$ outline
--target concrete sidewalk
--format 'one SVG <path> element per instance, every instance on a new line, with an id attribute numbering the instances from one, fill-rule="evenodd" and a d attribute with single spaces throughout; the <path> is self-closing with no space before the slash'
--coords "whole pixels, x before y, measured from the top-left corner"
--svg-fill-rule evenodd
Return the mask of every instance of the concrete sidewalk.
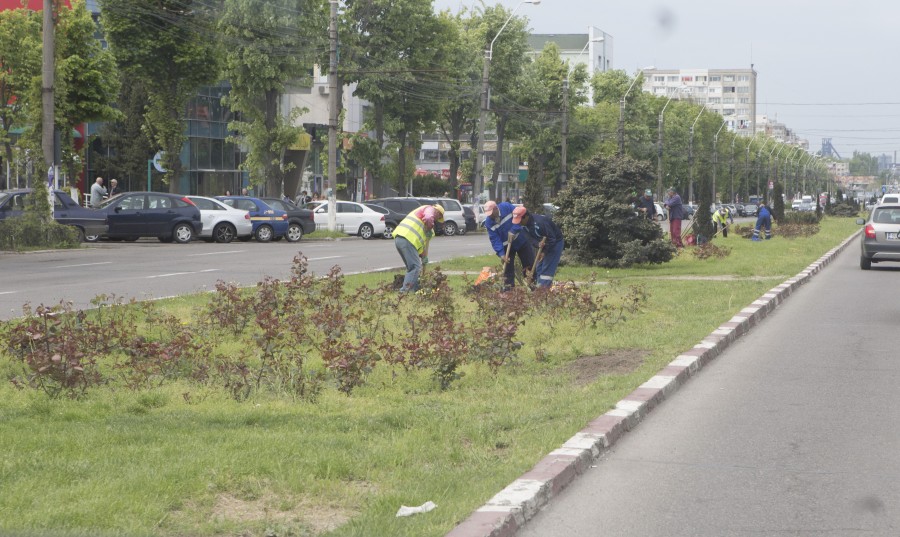
<path id="1" fill-rule="evenodd" d="M 612 447 L 621 436 L 638 425 L 652 409 L 664 401 L 739 338 L 763 320 L 797 289 L 825 267 L 859 235 L 858 231 L 792 278 L 773 288 L 720 326 L 691 349 L 678 356 L 657 374 L 616 404 L 615 408 L 596 418 L 562 445 L 538 462 L 534 467 L 497 494 L 449 533 L 446 537 L 511 537 L 545 505 L 580 474 L 590 467 L 601 454 Z"/>

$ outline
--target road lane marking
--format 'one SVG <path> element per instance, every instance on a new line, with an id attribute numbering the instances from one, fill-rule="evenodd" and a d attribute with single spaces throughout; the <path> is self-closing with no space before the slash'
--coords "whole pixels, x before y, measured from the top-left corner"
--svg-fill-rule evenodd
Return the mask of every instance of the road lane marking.
<path id="1" fill-rule="evenodd" d="M 83 267 L 92 266 L 105 265 L 112 264 L 112 262 L 99 262 L 95 263 L 79 264 L 71 265 L 67 265 L 55 267 L 53 268 L 57 269 Z"/>
<path id="2" fill-rule="evenodd" d="M 206 270 L 187 272 L 171 273 L 151 276 L 145 277 L 148 279 L 152 279 L 169 277 L 176 276 L 196 274 L 215 272 L 221 269 L 204 269 Z"/>
<path id="3" fill-rule="evenodd" d="M 317 261 L 321 260 L 338 259 L 343 257 L 345 256 L 326 256 L 328 257 L 308 258 L 307 261 Z"/>
<path id="4" fill-rule="evenodd" d="M 187 257 L 205 256 L 216 255 L 221 255 L 241 253 L 247 252 L 244 250 L 240 250 L 238 251 L 213 252 L 208 253 L 196 254 L 191 254 Z"/>
<path id="5" fill-rule="evenodd" d="M 9 291 L 5 292 L 0 292 L 0 295 L 4 295 L 15 294 L 19 291 Z"/>

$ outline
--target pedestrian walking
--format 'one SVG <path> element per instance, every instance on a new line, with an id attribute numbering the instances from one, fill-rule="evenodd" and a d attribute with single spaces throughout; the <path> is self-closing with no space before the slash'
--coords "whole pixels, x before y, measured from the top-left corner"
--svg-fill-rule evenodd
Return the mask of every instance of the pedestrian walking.
<path id="1" fill-rule="evenodd" d="M 684 211 L 681 198 L 673 186 L 666 191 L 668 196 L 664 204 L 668 208 L 670 237 L 673 245 L 677 248 L 684 248 L 681 235 L 682 220 L 684 216 Z"/>
<path id="2" fill-rule="evenodd" d="M 728 224 L 730 219 L 730 212 L 726 207 L 722 206 L 712 214 L 712 221 L 716 234 L 721 227 L 722 236 L 727 239 L 728 229 Z"/>
<path id="3" fill-rule="evenodd" d="M 393 232 L 395 246 L 403 261 L 407 270 L 400 292 L 416 292 L 419 288 L 419 278 L 423 268 L 428 262 L 428 250 L 431 240 L 434 235 L 434 227 L 436 223 L 443 223 L 444 217 L 444 208 L 439 205 L 427 205 L 418 208 L 409 213 L 395 228 Z"/>
<path id="4" fill-rule="evenodd" d="M 504 275 L 504 289 L 513 288 L 515 280 L 515 265 L 514 258 L 518 255 L 523 267 L 523 277 L 527 276 L 526 272 L 534 266 L 534 251 L 528 238 L 519 225 L 514 225 L 512 221 L 514 206 L 508 202 L 497 203 L 489 200 L 484 206 L 486 217 L 484 224 L 487 230 L 491 246 L 502 262 Z"/>
<path id="5" fill-rule="evenodd" d="M 760 232 L 761 228 L 765 228 L 765 239 L 767 240 L 771 239 L 771 213 L 764 202 L 760 201 L 758 208 L 757 219 L 752 236 L 752 241 L 760 241 Z"/>
<path id="6" fill-rule="evenodd" d="M 534 214 L 522 207 L 516 207 L 513 212 L 512 224 L 520 226 L 532 241 L 532 248 L 537 247 L 539 252 L 536 256 L 537 265 L 532 277 L 539 287 L 551 287 L 564 247 L 564 239 L 560 228 L 547 216 L 539 214 Z"/>
<path id="7" fill-rule="evenodd" d="M 651 189 L 644 190 L 644 195 L 637 200 L 637 209 L 641 212 L 643 217 L 649 220 L 654 220 L 657 212 Z"/>

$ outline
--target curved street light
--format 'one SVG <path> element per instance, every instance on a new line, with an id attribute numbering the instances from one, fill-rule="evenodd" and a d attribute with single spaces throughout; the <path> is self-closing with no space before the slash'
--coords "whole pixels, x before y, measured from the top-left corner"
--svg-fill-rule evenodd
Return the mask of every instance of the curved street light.
<path id="1" fill-rule="evenodd" d="M 536 5 L 540 4 L 541 0 L 522 0 L 512 11 L 490 43 L 488 48 L 485 52 L 483 68 L 481 103 L 481 107 L 478 125 L 477 154 L 474 167 L 473 198 L 473 203 L 479 203 L 479 198 L 481 193 L 483 182 L 483 177 L 485 125 L 489 108 L 489 94 L 490 90 L 489 83 L 490 64 L 492 57 L 492 52 L 494 44 L 520 7 L 525 4 L 531 4 Z"/>
<path id="2" fill-rule="evenodd" d="M 657 199 L 662 199 L 662 187 L 663 165 L 662 161 L 663 151 L 664 114 L 664 113 L 672 99 L 683 91 L 686 87 L 680 86 L 675 88 L 675 90 L 666 102 L 659 114 L 658 125 L 658 163 L 657 194 Z"/>
<path id="3" fill-rule="evenodd" d="M 624 118 L 626 99 L 632 89 L 639 78 L 643 75 L 643 71 L 648 70 L 655 69 L 655 66 L 646 66 L 648 67 L 641 68 L 635 76 L 622 98 L 620 102 L 620 111 L 618 127 L 618 155 L 620 156 L 624 154 Z"/>

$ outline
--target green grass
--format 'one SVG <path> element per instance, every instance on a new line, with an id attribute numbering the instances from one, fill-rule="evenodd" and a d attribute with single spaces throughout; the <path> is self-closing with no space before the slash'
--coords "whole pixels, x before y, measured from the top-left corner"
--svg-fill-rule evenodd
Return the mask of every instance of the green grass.
<path id="1" fill-rule="evenodd" d="M 651 296 L 638 313 L 615 327 L 582 330 L 574 322 L 560 321 L 553 329 L 532 320 L 521 332 L 525 345 L 516 363 L 491 376 L 483 365 L 465 365 L 465 376 L 444 393 L 436 390 L 427 373 L 409 375 L 384 368 L 375 370 L 367 385 L 348 397 L 328 388 L 316 404 L 292 402 L 264 395 L 240 404 L 212 390 L 177 384 L 137 393 L 105 389 L 93 391 L 82 401 L 50 400 L 38 393 L 0 386 L 0 534 L 35 535 L 135 535 L 140 536 L 239 535 L 441 536 L 549 452 L 751 301 L 806 266 L 858 229 L 852 219 L 823 221 L 821 232 L 813 238 L 755 243 L 735 237 L 716 242 L 733 247 L 727 258 L 701 261 L 686 253 L 667 265 L 595 272 L 599 281 L 644 285 Z M 566 367 L 574 358 L 637 349 L 645 356 L 632 372 L 596 376 L 591 382 L 577 382 Z M 442 263 L 443 269 L 476 271 L 497 260 L 491 255 Z M 431 499 L 439 506 L 434 512 L 407 518 L 393 516 L 401 504 L 418 505 Z M 168 302 L 169 311 L 186 317 L 206 299 L 193 296 Z M 594 269 L 567 266 L 560 270 L 559 279 L 587 280 Z M 390 280 L 392 273 L 349 278 L 353 285 Z M 461 277 L 452 277 L 455 288 L 466 285 Z M 598 286 L 615 296 L 616 286 Z M 0 358 L 0 374 L 11 366 Z M 545 351 L 540 361 L 535 359 L 538 348 Z"/>

